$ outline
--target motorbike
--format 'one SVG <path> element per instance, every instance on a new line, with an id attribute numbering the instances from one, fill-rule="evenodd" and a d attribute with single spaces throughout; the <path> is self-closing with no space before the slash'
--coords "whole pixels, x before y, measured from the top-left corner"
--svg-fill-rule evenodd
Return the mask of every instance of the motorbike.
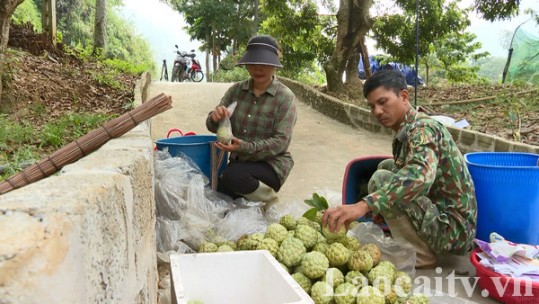
<path id="1" fill-rule="evenodd" d="M 173 64 L 172 75 L 171 80 L 172 82 L 176 81 L 181 82 L 188 80 L 195 82 L 200 82 L 204 79 L 204 74 L 202 71 L 200 63 L 196 58 L 195 60 L 196 55 L 192 49 L 190 53 L 183 51 L 179 51 L 178 45 L 175 45 L 176 49 L 176 57 Z"/>

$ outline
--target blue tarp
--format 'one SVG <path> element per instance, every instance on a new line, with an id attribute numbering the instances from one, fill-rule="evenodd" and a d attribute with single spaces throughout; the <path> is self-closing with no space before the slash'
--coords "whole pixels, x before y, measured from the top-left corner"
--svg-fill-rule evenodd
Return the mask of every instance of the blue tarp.
<path id="1" fill-rule="evenodd" d="M 402 72 L 405 77 L 407 84 L 413 86 L 415 85 L 415 78 L 416 74 L 414 69 L 409 66 L 402 64 L 403 63 L 390 62 L 386 64 L 381 64 L 379 60 L 378 60 L 373 56 L 369 56 L 370 67 L 372 74 L 373 74 L 381 70 L 392 69 L 397 69 Z M 361 55 L 358 66 L 358 77 L 361 79 L 366 79 L 365 74 L 363 63 Z M 423 85 L 423 80 L 419 75 L 418 80 L 418 85 Z"/>

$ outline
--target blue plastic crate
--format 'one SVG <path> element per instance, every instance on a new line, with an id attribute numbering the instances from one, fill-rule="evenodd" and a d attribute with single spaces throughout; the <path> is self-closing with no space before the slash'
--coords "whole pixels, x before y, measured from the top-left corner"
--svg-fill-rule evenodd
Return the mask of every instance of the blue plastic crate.
<path id="1" fill-rule="evenodd" d="M 198 165 L 203 174 L 205 174 L 211 181 L 211 145 L 217 140 L 216 135 L 188 135 L 190 136 L 170 137 L 172 138 L 161 139 L 156 141 L 156 146 L 158 150 L 164 150 L 166 147 L 171 156 L 178 156 L 182 153 L 191 159 L 194 163 Z M 227 164 L 228 152 L 226 152 L 219 167 L 218 173 L 220 174 L 225 168 Z"/>
<path id="2" fill-rule="evenodd" d="M 539 245 L 539 155 L 530 153 L 502 152 L 475 152 L 464 155 L 475 186 L 478 208 L 478 217 L 477 238 L 485 241 L 489 241 L 490 232 L 496 232 L 513 242 Z"/>

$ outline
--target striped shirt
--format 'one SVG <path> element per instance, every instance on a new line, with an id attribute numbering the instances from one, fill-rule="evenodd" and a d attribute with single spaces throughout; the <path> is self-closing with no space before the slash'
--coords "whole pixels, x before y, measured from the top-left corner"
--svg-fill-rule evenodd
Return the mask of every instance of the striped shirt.
<path id="1" fill-rule="evenodd" d="M 294 164 L 291 154 L 288 150 L 292 136 L 292 132 L 297 117 L 294 93 L 274 76 L 273 81 L 264 93 L 257 97 L 254 93 L 252 79 L 239 82 L 233 85 L 225 94 L 218 105 L 226 106 L 237 100 L 237 105 L 230 119 L 233 135 L 242 141 L 239 152 L 231 153 L 230 159 L 245 162 L 265 161 L 273 168 L 283 185 Z M 211 121 L 211 111 L 206 121 L 207 130 L 215 133 L 219 124 Z"/>

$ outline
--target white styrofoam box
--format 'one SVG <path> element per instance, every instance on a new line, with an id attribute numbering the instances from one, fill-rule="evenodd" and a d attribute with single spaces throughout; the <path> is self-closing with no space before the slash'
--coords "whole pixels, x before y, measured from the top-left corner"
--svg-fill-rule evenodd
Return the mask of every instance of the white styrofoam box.
<path id="1" fill-rule="evenodd" d="M 170 258 L 172 293 L 172 299 L 173 303 L 185 304 L 190 303 L 219 304 L 301 304 L 308 303 L 313 304 L 314 302 L 301 287 L 286 271 L 270 253 L 264 250 L 246 251 L 190 254 L 171 254 Z"/>

